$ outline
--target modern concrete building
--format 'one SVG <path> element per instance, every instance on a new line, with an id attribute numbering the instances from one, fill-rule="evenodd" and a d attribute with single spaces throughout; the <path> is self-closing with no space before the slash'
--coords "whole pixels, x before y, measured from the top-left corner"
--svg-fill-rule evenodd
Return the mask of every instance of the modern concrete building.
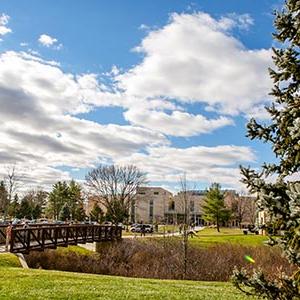
<path id="1" fill-rule="evenodd" d="M 139 222 L 148 223 L 163 222 L 171 224 L 176 223 L 178 224 L 184 221 L 185 210 L 191 223 L 199 224 L 203 224 L 201 207 L 204 199 L 204 191 L 187 191 L 185 194 L 181 192 L 174 196 L 173 194 L 165 189 L 158 187 L 140 187 L 137 191 L 134 203 L 131 210 L 131 218 L 132 222 Z"/>
<path id="2" fill-rule="evenodd" d="M 173 200 L 173 196 L 172 193 L 160 187 L 138 187 L 135 199 L 131 209 L 131 218 L 132 222 L 146 223 L 163 222 L 165 217 L 165 213 L 169 210 L 170 204 Z"/>
<path id="3" fill-rule="evenodd" d="M 129 220 L 133 223 L 157 223 L 178 224 L 183 223 L 185 218 L 185 212 L 190 223 L 194 223 L 196 225 L 212 225 L 204 221 L 202 207 L 205 202 L 205 197 L 206 191 L 202 190 L 190 190 L 185 192 L 180 192 L 174 195 L 169 191 L 160 187 L 139 187 L 133 200 L 132 203 L 129 214 L 130 216 Z M 224 226 L 243 227 L 248 225 L 257 223 L 255 211 L 255 202 L 253 197 L 241 196 L 232 190 L 228 190 L 223 192 L 225 193 L 224 201 L 227 208 L 233 211 L 230 221 L 223 224 Z M 88 199 L 86 210 L 88 216 L 96 203 L 103 211 L 105 213 L 106 209 L 103 205 L 99 204 L 101 202 L 97 196 L 93 196 Z"/>
<path id="4" fill-rule="evenodd" d="M 190 223 L 194 223 L 195 224 L 200 225 L 204 224 L 202 209 L 202 206 L 204 202 L 205 196 L 205 191 L 199 190 L 192 190 L 184 192 L 180 192 L 174 196 L 174 211 L 173 215 L 168 214 L 167 219 L 170 224 L 174 222 L 179 224 L 183 222 L 185 214 L 186 214 L 188 218 Z"/>

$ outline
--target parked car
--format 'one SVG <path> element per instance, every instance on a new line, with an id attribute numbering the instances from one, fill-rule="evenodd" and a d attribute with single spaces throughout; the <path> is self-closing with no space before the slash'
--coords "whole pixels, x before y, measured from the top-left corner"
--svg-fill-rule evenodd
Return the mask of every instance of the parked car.
<path id="1" fill-rule="evenodd" d="M 12 225 L 16 225 L 21 224 L 21 220 L 16 218 L 13 220 L 12 221 Z"/>
<path id="2" fill-rule="evenodd" d="M 39 223 L 44 224 L 48 224 L 49 223 L 48 219 L 44 218 L 41 218 L 36 221 Z"/>
<path id="3" fill-rule="evenodd" d="M 122 230 L 125 230 L 126 227 L 125 226 L 123 223 L 118 223 L 118 226 L 122 228 Z"/>
<path id="4" fill-rule="evenodd" d="M 108 221 L 104 221 L 103 224 L 104 225 L 108 225 L 109 226 L 113 225 L 112 222 Z"/>
<path id="5" fill-rule="evenodd" d="M 248 225 L 248 228 L 247 229 L 243 229 L 243 233 L 246 235 L 249 233 L 253 233 L 257 235 L 259 234 L 259 228 L 254 225 Z"/>
<path id="6" fill-rule="evenodd" d="M 145 233 L 153 233 L 153 225 L 149 224 L 138 224 L 134 227 L 131 227 L 130 231 L 132 232 L 139 233 L 141 232 L 143 226 L 145 226 Z"/>

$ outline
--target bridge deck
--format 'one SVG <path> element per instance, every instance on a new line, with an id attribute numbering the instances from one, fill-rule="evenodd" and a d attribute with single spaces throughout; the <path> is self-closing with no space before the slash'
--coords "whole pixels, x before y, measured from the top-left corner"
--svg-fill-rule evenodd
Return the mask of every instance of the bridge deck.
<path id="1" fill-rule="evenodd" d="M 73 245 L 96 242 L 119 240 L 122 236 L 122 228 L 117 226 L 95 225 L 87 225 L 80 224 L 76 225 L 60 225 L 50 226 L 46 225 L 40 226 L 31 226 L 27 228 L 19 228 L 17 227 L 13 228 L 10 243 L 10 252 L 15 253 L 28 253 L 31 251 L 42 251 L 45 249 L 55 249 L 59 246 L 62 247 L 66 247 L 69 245 Z M 0 244 L 5 242 L 5 227 L 0 227 Z"/>

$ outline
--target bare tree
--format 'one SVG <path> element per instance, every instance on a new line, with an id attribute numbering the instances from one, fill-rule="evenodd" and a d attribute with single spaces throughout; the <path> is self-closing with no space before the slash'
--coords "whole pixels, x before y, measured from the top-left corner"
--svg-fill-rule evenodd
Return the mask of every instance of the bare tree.
<path id="1" fill-rule="evenodd" d="M 18 188 L 19 180 L 16 169 L 16 165 L 12 165 L 7 167 L 7 172 L 5 178 L 5 184 L 7 188 L 9 204 L 11 202 Z"/>
<path id="2" fill-rule="evenodd" d="M 246 196 L 244 197 L 247 203 L 245 208 L 246 210 L 245 215 L 246 213 L 247 218 L 251 224 L 255 224 L 257 221 L 257 207 L 255 202 L 255 198 L 253 197 L 248 197 Z"/>
<path id="3" fill-rule="evenodd" d="M 188 249 L 188 234 L 190 218 L 189 213 L 190 212 L 187 191 L 187 185 L 186 174 L 184 174 L 184 175 L 181 179 L 181 185 L 183 200 L 184 223 L 183 226 L 183 242 L 184 262 L 184 278 L 182 279 L 185 279 L 187 274 L 187 269 Z"/>
<path id="4" fill-rule="evenodd" d="M 241 196 L 237 194 L 235 194 L 234 193 L 233 198 L 230 204 L 230 208 L 232 212 L 232 218 L 234 218 L 237 222 L 239 227 L 241 228 L 242 224 L 243 220 L 244 221 L 246 213 L 248 212 L 246 211 L 247 205 L 247 201 Z"/>
<path id="5" fill-rule="evenodd" d="M 146 178 L 146 174 L 142 172 L 136 167 L 132 165 L 125 166 L 111 165 L 109 166 L 101 165 L 91 171 L 86 176 L 86 183 L 91 193 L 97 196 L 100 204 L 102 206 L 106 209 L 106 213 L 114 223 L 123 222 L 128 219 L 131 206 L 138 187 L 147 183 Z"/>
<path id="6" fill-rule="evenodd" d="M 243 222 L 253 224 L 255 224 L 256 216 L 256 207 L 255 202 L 253 197 L 246 196 L 242 194 L 241 195 L 235 194 L 231 200 L 229 205 L 235 219 L 238 223 L 239 227 L 241 228 Z"/>
<path id="7" fill-rule="evenodd" d="M 17 173 L 15 164 L 7 167 L 7 171 L 6 175 L 4 179 L 4 183 L 6 188 L 7 194 L 7 199 L 6 204 L 4 208 L 4 219 L 6 219 L 8 211 L 9 206 L 11 203 L 16 193 L 19 186 L 19 179 Z"/>
<path id="8" fill-rule="evenodd" d="M 181 224 L 179 225 L 181 229 L 180 230 L 182 234 L 183 257 L 183 272 L 182 276 L 184 280 L 187 276 L 188 262 L 188 240 L 190 232 L 190 225 L 191 219 L 190 221 L 191 201 L 191 193 L 188 189 L 186 174 L 183 174 L 180 179 L 180 183 L 181 189 L 177 196 L 177 201 L 176 205 L 179 212 L 180 211 L 183 217 L 181 220 Z"/>

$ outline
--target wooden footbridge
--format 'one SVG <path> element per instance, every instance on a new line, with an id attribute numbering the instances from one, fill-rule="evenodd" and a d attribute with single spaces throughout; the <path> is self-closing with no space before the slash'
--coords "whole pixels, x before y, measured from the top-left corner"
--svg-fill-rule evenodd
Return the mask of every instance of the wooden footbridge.
<path id="1" fill-rule="evenodd" d="M 122 237 L 122 228 L 118 226 L 97 225 L 83 224 L 71 224 L 69 225 L 65 224 L 61 225 L 53 224 L 35 224 L 25 228 L 18 226 L 13 227 L 10 242 L 10 252 L 15 253 L 28 253 L 31 251 L 42 251 L 45 249 L 55 249 L 58 247 L 66 247 L 70 245 L 84 244 L 87 243 L 111 241 L 120 240 Z M 6 237 L 6 226 L 0 225 L 0 245 L 5 245 Z"/>

